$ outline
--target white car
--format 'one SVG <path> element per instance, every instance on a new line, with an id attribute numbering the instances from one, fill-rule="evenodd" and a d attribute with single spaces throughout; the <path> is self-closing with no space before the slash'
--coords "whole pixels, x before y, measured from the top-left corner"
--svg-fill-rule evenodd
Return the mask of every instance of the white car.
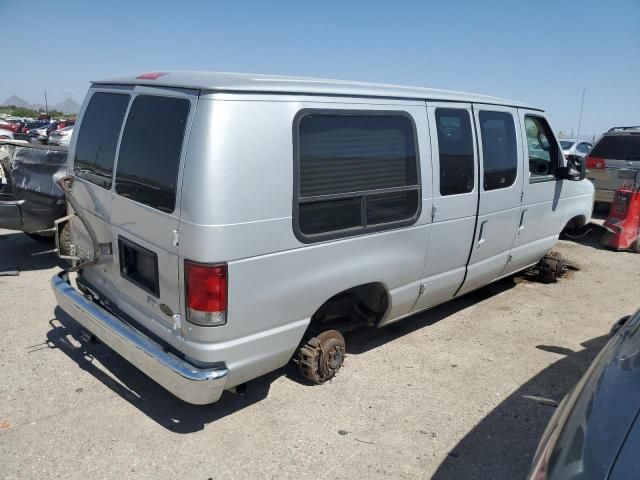
<path id="1" fill-rule="evenodd" d="M 200 72 L 176 72 L 136 75 L 96 82 L 90 87 L 69 155 L 69 175 L 62 184 L 73 212 L 70 223 L 75 278 L 62 271 L 51 280 L 59 306 L 113 350 L 179 398 L 198 405 L 216 402 L 224 390 L 239 390 L 248 381 L 295 361 L 304 377 L 317 384 L 331 379 L 342 366 L 346 345 L 342 333 L 361 327 L 383 327 L 532 266 L 554 275 L 562 271 L 558 255 L 547 255 L 567 224 L 580 226 L 590 221 L 594 187 L 585 177 L 584 163 L 565 158 L 542 109 L 512 100 L 443 90 L 292 77 Z"/>
<path id="2" fill-rule="evenodd" d="M 585 141 L 578 141 L 575 139 L 560 139 L 560 143 L 565 157 L 569 155 L 574 155 L 583 158 L 590 152 L 593 147 L 592 143 Z"/>
<path id="3" fill-rule="evenodd" d="M 73 126 L 69 126 L 55 131 L 50 134 L 48 142 L 50 145 L 54 145 L 69 146 L 72 137 L 73 131 Z"/>
<path id="4" fill-rule="evenodd" d="M 14 136 L 12 131 L 4 129 L 0 129 L 0 141 L 5 140 L 14 140 Z"/>

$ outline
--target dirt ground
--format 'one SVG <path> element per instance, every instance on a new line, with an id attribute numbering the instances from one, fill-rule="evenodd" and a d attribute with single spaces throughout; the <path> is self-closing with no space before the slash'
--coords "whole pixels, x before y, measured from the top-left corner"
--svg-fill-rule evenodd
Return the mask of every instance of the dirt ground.
<path id="1" fill-rule="evenodd" d="M 219 403 L 205 407 L 190 406 L 177 400 L 102 345 L 85 344 L 79 337 L 79 327 L 55 306 L 48 280 L 60 267 L 54 255 L 30 256 L 46 247 L 17 232 L 0 231 L 0 272 L 19 266 L 20 276 L 0 276 L 0 477 L 8 479 L 70 478 L 152 478 L 157 479 L 280 478 L 339 479 L 353 478 L 524 479 L 541 433 L 557 404 L 581 376 L 605 342 L 612 322 L 640 307 L 640 255 L 604 250 L 598 244 L 599 228 L 595 225 L 590 233 L 577 241 L 559 241 L 558 249 L 579 268 L 555 285 L 543 285 L 520 277 L 504 280 L 433 310 L 381 330 L 361 330 L 347 335 L 348 359 L 338 377 L 322 387 L 302 384 L 293 370 L 288 367 L 252 382 L 245 396 L 226 393 Z"/>

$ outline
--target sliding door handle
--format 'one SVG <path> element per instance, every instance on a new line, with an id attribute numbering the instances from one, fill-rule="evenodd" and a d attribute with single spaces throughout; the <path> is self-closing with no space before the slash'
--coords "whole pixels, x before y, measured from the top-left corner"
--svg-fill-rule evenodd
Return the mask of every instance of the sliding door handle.
<path id="1" fill-rule="evenodd" d="M 479 235 L 477 244 L 477 248 L 478 248 L 487 240 L 484 238 L 484 234 L 485 226 L 488 222 L 488 220 L 485 220 L 481 222 L 481 223 L 479 231 Z"/>
<path id="2" fill-rule="evenodd" d="M 520 233 L 524 228 L 524 223 L 525 215 L 527 211 L 527 209 L 523 209 L 521 213 L 519 225 L 518 229 L 518 233 Z"/>

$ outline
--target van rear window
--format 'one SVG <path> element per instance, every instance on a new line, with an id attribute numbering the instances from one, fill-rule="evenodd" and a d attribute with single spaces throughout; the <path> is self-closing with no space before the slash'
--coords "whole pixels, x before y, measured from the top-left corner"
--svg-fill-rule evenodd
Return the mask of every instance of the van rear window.
<path id="1" fill-rule="evenodd" d="M 176 185 L 183 142 L 190 103 L 187 99 L 145 95 L 140 95 L 133 100 L 128 116 L 122 138 L 118 158 L 115 189 L 118 194 L 162 211 L 170 213 L 175 210 Z"/>
<path id="2" fill-rule="evenodd" d="M 122 94 L 98 92 L 93 94 L 84 113 L 76 145 L 74 159 L 74 171 L 75 175 L 108 190 L 111 188 L 114 159 L 118 140 L 130 98 L 128 94 Z"/>
<path id="3" fill-rule="evenodd" d="M 607 135 L 601 138 L 589 154 L 594 157 L 613 160 L 634 161 L 640 160 L 640 135 L 634 134 L 628 134 L 624 135 Z"/>
<path id="4" fill-rule="evenodd" d="M 298 126 L 296 172 L 296 233 L 304 242 L 333 238 L 389 228 L 414 222 L 417 218 L 420 202 L 417 144 L 414 125 L 410 116 L 401 112 L 391 112 L 317 111 L 306 111 L 299 117 Z"/>

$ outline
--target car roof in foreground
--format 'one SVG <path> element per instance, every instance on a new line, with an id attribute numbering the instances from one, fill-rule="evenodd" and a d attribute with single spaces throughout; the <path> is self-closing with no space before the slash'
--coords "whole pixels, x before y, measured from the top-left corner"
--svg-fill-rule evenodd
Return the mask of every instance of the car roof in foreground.
<path id="1" fill-rule="evenodd" d="M 301 77 L 257 74 L 225 73 L 196 71 L 174 71 L 131 75 L 91 82 L 95 85 L 115 84 L 161 86 L 205 90 L 216 92 L 294 94 L 340 96 L 374 97 L 396 99 L 427 100 L 441 100 L 505 105 L 538 110 L 543 110 L 518 101 L 490 96 L 454 91 L 408 86 Z"/>

